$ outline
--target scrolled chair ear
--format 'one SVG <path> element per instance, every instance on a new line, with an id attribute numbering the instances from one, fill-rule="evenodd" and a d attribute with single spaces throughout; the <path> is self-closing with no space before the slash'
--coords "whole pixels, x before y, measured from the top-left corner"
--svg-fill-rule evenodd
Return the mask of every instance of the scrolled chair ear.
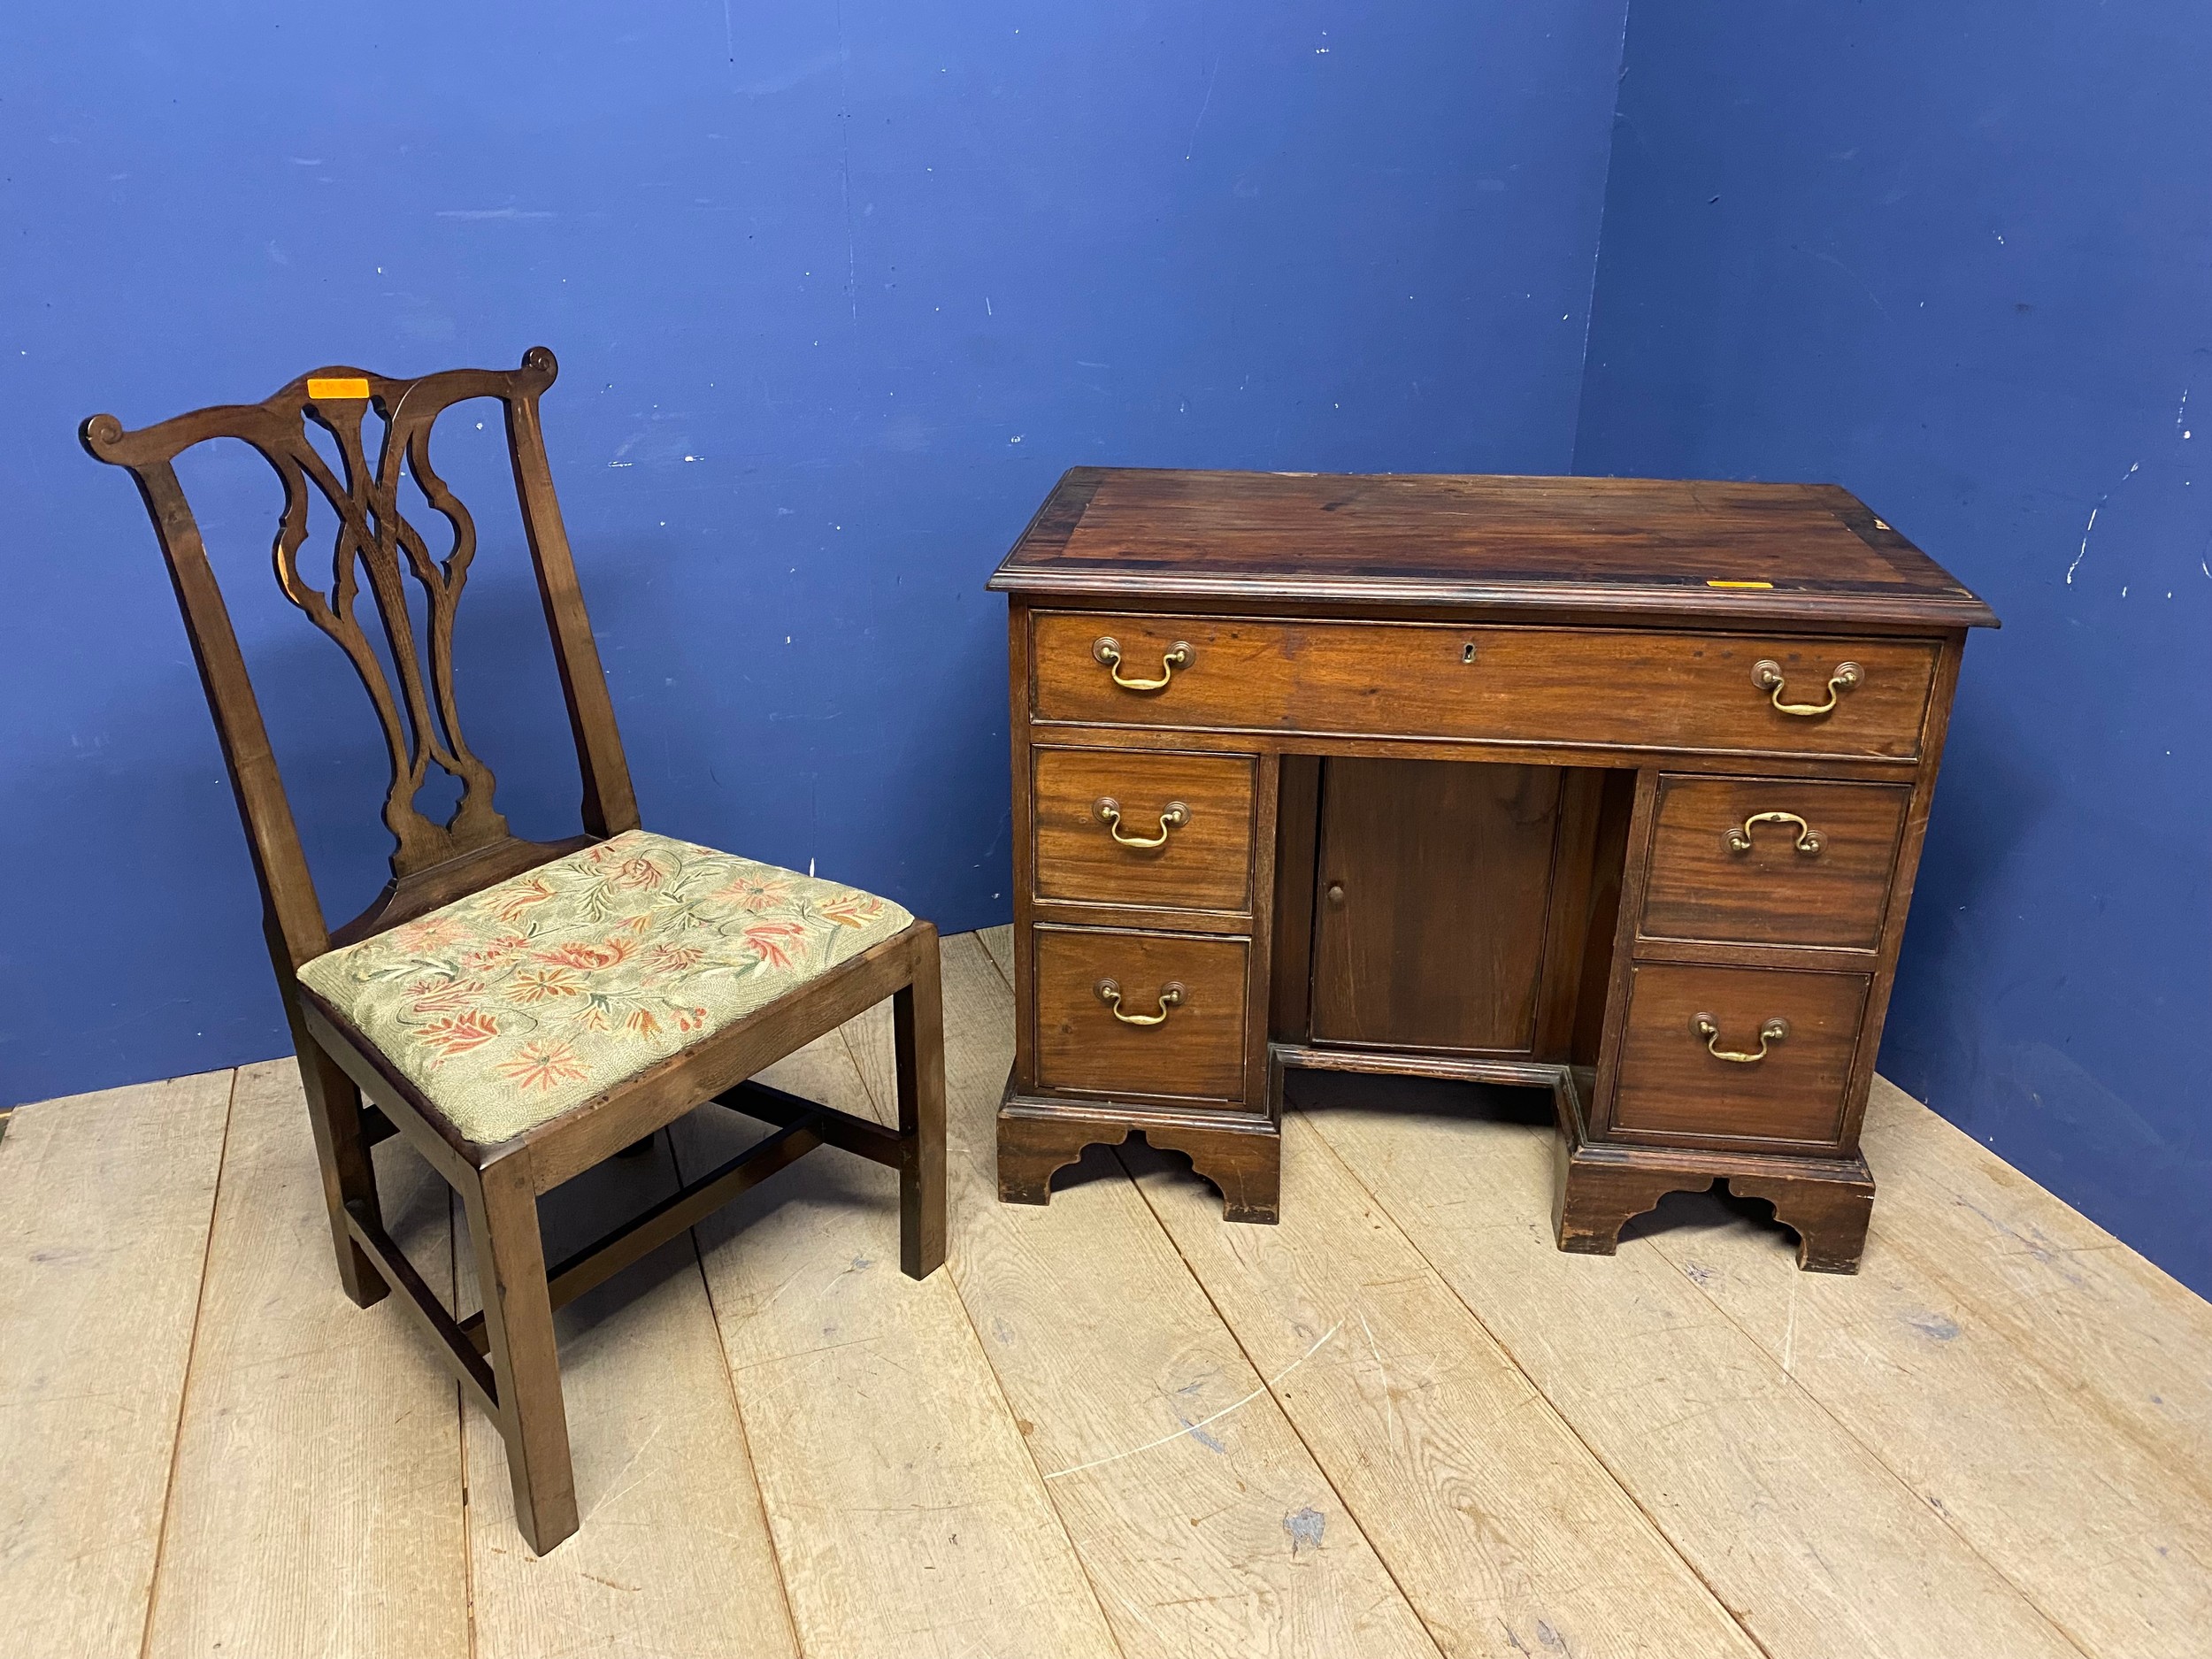
<path id="1" fill-rule="evenodd" d="M 92 415 L 81 423 L 79 434 L 81 446 L 96 459 L 106 459 L 101 451 L 104 447 L 111 446 L 119 442 L 123 435 L 123 428 L 119 419 L 110 412 Z"/>

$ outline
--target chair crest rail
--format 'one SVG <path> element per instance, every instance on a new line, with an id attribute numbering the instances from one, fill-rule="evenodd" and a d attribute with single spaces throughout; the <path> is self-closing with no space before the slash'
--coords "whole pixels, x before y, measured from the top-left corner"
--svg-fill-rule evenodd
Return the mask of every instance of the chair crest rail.
<path id="1" fill-rule="evenodd" d="M 429 446 L 435 420 L 455 403 L 490 396 L 508 407 L 511 440 L 517 405 L 533 405 L 557 373 L 551 353 L 534 348 L 518 371 L 456 370 L 404 380 L 337 365 L 299 377 L 262 403 L 211 407 L 132 432 L 104 413 L 83 423 L 82 443 L 96 458 L 127 467 L 137 478 L 170 557 L 204 562 L 205 552 L 173 466 L 176 455 L 214 438 L 233 437 L 249 444 L 276 472 L 284 494 L 271 556 L 281 593 L 343 651 L 370 698 L 386 741 L 391 773 L 382 818 L 394 836 L 393 874 L 400 878 L 507 838 L 507 824 L 494 804 L 495 778 L 464 737 L 453 685 L 453 623 L 479 541 L 473 517 L 433 465 Z M 302 570 L 313 494 L 319 494 L 337 517 L 327 589 Z M 460 798 L 445 824 L 433 823 L 414 804 L 433 763 L 463 784 Z M 403 474 L 412 478 L 429 510 L 445 521 L 444 548 L 438 553 L 401 505 Z M 395 688 L 357 609 L 365 584 L 398 682 Z M 424 595 L 426 639 L 419 639 L 404 585 L 411 576 Z M 309 432 L 311 423 L 329 435 L 338 456 L 334 467 Z M 382 426 L 373 460 L 364 425 L 373 411 Z"/>

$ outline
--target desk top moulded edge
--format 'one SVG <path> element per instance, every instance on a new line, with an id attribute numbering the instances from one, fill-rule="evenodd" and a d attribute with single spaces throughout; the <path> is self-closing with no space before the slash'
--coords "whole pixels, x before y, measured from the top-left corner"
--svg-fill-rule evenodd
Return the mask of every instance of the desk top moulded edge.
<path id="1" fill-rule="evenodd" d="M 1832 626 L 1918 634 L 1999 625 L 1992 608 L 1848 492 L 1834 485 L 1463 475 L 1204 472 L 1077 467 L 1062 477 L 987 585 L 1036 601 L 1185 601 L 1248 610 L 1316 606 L 1585 619 L 1644 619 L 1709 626 Z M 1407 549 L 1429 541 L 1425 557 Z"/>

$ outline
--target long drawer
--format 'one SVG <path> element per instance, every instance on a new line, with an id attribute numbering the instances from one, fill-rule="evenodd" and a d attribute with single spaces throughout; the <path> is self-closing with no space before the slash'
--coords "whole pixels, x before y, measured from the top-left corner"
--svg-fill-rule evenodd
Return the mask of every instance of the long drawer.
<path id="1" fill-rule="evenodd" d="M 1438 738 L 1737 753 L 1905 759 L 1916 757 L 1939 650 L 1935 641 L 1216 618 L 1047 611 L 1033 617 L 1031 703 L 1036 720 L 1178 728 Z"/>

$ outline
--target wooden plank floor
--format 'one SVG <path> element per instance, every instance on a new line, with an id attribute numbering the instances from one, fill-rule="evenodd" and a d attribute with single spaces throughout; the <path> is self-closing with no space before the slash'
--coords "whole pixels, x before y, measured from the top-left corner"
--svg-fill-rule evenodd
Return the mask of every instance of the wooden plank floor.
<path id="1" fill-rule="evenodd" d="M 1897 1090 L 1878 1085 L 1865 1139 L 1882 1190 L 1862 1274 L 1804 1276 L 1763 1206 L 1709 1195 L 1671 1197 L 1608 1259 L 1560 1256 L 1548 1240 L 1549 1125 L 1508 1094 L 1337 1077 L 1304 1079 L 1287 1125 L 1283 1225 L 1230 1227 L 1185 1160 L 1142 1146 L 1090 1152 L 1044 1210 L 995 1203 L 990 1120 L 1012 1049 L 1004 931 L 945 943 L 954 1239 L 949 1270 L 918 1286 L 899 1275 L 891 1172 L 826 1149 L 562 1313 L 560 1335 L 583 1530 L 542 1561 L 514 1535 L 502 1449 L 390 1305 L 357 1312 L 337 1291 L 297 1081 L 288 1061 L 20 1108 L 0 1143 L 0 1623 L 8 1651 L 36 1655 L 643 1655 L 1184 1659 L 1187 1655 L 1809 1659 L 2206 1659 L 2212 1655 L 2212 1308 Z M 547 1200 L 555 1253 L 722 1156 L 752 1127 L 713 1108 L 675 1126 L 650 1158 L 608 1165 Z M 396 1141 L 378 1149 L 388 1215 L 429 1281 L 469 1300 L 474 1276 L 440 1183 Z M 889 1024 L 879 1012 L 775 1068 L 780 1085 L 880 1119 L 892 1110 Z"/>

